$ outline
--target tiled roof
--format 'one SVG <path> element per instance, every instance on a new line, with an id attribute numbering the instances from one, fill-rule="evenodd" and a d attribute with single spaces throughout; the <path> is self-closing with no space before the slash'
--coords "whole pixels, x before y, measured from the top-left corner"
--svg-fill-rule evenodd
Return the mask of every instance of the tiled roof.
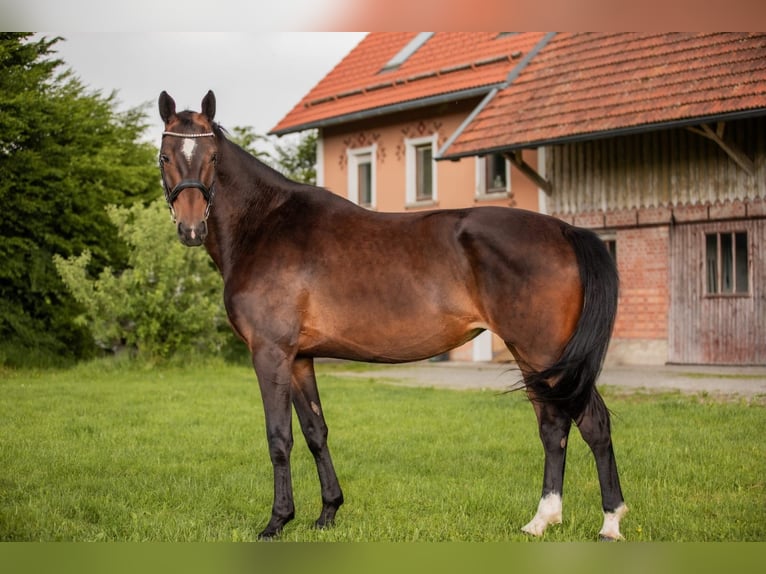
<path id="1" fill-rule="evenodd" d="M 766 34 L 762 33 L 657 33 L 560 33 L 541 50 L 513 83 L 498 92 L 440 153 L 442 157 L 457 157 L 495 150 L 525 147 L 634 129 L 639 130 L 654 125 L 706 119 L 724 118 L 728 115 L 766 113 Z"/>
<path id="2" fill-rule="evenodd" d="M 424 105 L 438 96 L 456 96 L 479 95 L 504 82 L 509 73 L 534 46 L 543 37 L 542 33 L 505 34 L 496 32 L 437 32 L 396 70 L 382 71 L 388 61 L 416 36 L 415 32 L 380 33 L 369 34 L 330 72 L 272 129 L 272 133 L 282 134 L 362 117 L 405 105 L 410 106 Z"/>

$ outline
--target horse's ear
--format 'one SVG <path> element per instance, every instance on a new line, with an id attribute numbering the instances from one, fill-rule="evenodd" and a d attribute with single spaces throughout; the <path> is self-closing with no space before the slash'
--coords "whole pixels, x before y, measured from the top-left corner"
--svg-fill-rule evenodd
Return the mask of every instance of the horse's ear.
<path id="1" fill-rule="evenodd" d="M 165 90 L 160 95 L 158 103 L 159 105 L 160 118 L 167 124 L 176 112 L 176 105 L 173 99 Z"/>
<path id="2" fill-rule="evenodd" d="M 215 96 L 212 90 L 209 90 L 205 96 L 202 101 L 201 108 L 202 114 L 204 115 L 212 122 L 214 118 L 216 110 L 216 101 Z"/>

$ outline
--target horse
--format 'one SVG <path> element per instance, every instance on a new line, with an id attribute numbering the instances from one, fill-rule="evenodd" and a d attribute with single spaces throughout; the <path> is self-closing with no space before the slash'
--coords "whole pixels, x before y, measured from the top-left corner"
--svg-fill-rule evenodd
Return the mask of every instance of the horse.
<path id="1" fill-rule="evenodd" d="M 295 514 L 290 465 L 293 407 L 318 471 L 322 505 L 316 528 L 331 526 L 344 499 L 328 447 L 328 432 L 313 366 L 315 358 L 391 363 L 417 361 L 440 355 L 489 330 L 501 338 L 514 357 L 523 378 L 521 382 L 535 412 L 545 457 L 541 497 L 534 517 L 521 530 L 540 537 L 549 525 L 562 522 L 562 492 L 568 436 L 573 421 L 595 457 L 604 518 L 600 539 L 620 540 L 620 520 L 627 510 L 622 494 L 611 437 L 609 412 L 595 386 L 611 336 L 617 305 L 619 279 L 614 260 L 596 234 L 543 214 L 501 206 L 397 213 L 386 213 L 365 209 L 327 190 L 288 179 L 227 139 L 225 130 L 215 121 L 216 101 L 212 90 L 203 97 L 200 112 L 176 110 L 175 101 L 164 90 L 157 101 L 164 126 L 158 164 L 166 198 L 181 244 L 205 247 L 223 277 L 223 300 L 231 327 L 249 348 L 262 399 L 269 453 L 273 469 L 273 502 L 270 519 L 258 538 L 276 538 Z"/>

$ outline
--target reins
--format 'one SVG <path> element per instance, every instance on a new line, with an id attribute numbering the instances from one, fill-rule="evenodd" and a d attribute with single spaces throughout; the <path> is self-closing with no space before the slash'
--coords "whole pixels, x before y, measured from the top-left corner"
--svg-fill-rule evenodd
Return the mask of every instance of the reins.
<path id="1" fill-rule="evenodd" d="M 181 180 L 171 191 L 165 179 L 164 164 L 162 157 L 160 156 L 159 163 L 165 198 L 169 208 L 173 222 L 177 222 L 173 204 L 183 189 L 190 188 L 198 188 L 206 201 L 206 207 L 202 221 L 207 221 L 215 194 L 215 181 L 214 179 L 209 188 L 199 180 Z M 191 133 L 183 133 L 168 131 L 163 131 L 162 136 L 168 136 L 186 138 L 215 137 L 215 132 Z"/>

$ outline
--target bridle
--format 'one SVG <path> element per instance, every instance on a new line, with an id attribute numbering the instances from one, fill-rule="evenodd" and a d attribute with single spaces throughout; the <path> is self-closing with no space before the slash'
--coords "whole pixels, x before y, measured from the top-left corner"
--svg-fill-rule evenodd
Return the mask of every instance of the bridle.
<path id="1" fill-rule="evenodd" d="M 203 221 L 207 221 L 215 194 L 215 172 L 213 181 L 209 187 L 199 180 L 189 180 L 185 179 L 180 182 L 171 190 L 168 185 L 165 177 L 163 156 L 160 153 L 159 164 L 165 198 L 169 208 L 173 222 L 176 223 L 176 216 L 173 205 L 179 194 L 186 188 L 194 188 L 199 189 L 207 204 L 203 218 Z M 193 133 L 189 134 L 169 131 L 163 131 L 162 136 L 167 136 L 185 138 L 215 137 L 215 132 Z"/>

